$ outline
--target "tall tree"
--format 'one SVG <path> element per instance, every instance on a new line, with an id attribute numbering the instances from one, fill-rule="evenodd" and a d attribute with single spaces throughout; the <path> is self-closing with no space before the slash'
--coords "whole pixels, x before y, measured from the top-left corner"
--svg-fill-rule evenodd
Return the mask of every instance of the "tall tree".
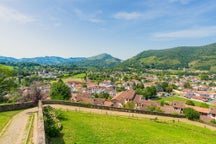
<path id="1" fill-rule="evenodd" d="M 51 88 L 50 95 L 52 99 L 66 100 L 69 99 L 71 95 L 70 89 L 61 79 L 57 82 L 54 82 L 51 86 Z"/>
<path id="2" fill-rule="evenodd" d="M 16 83 L 15 83 L 13 78 L 11 77 L 13 74 L 14 73 L 13 69 L 12 69 L 9 67 L 2 65 L 0 65 L 0 101 L 4 100 L 3 99 L 3 96 L 6 94 L 12 89 L 16 87 Z"/>

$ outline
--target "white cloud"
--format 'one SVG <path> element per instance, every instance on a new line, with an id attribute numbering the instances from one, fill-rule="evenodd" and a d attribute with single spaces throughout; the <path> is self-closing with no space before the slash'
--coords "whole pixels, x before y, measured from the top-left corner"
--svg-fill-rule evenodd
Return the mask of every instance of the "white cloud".
<path id="1" fill-rule="evenodd" d="M 170 38 L 199 38 L 212 36 L 216 35 L 216 26 L 211 26 L 209 27 L 204 27 L 189 29 L 181 30 L 172 32 L 168 32 L 156 33 L 152 35 L 155 38 L 165 39 Z"/>
<path id="2" fill-rule="evenodd" d="M 34 21 L 34 19 L 33 18 L 18 11 L 14 9 L 3 6 L 0 6 L 0 21 L 10 22 L 14 21 L 12 22 L 25 23 L 26 23 Z"/>
<path id="3" fill-rule="evenodd" d="M 142 14 L 137 12 L 119 12 L 115 14 L 114 13 L 114 18 L 119 19 L 131 20 L 138 19 L 142 17 Z"/>

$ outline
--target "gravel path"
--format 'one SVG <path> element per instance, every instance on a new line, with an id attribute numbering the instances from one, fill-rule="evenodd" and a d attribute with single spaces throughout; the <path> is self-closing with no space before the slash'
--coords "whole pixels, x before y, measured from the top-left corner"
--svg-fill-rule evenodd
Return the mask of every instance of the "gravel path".
<path id="1" fill-rule="evenodd" d="M 23 144 L 26 138 L 27 133 L 27 129 L 26 127 L 28 122 L 29 116 L 30 115 L 33 113 L 37 112 L 37 108 L 32 108 L 23 111 L 14 116 L 11 121 L 9 126 L 7 128 L 5 132 L 1 135 L 0 140 L 0 144 Z"/>
<path id="2" fill-rule="evenodd" d="M 50 105 L 53 107 L 59 109 L 70 110 L 75 111 L 79 111 L 91 113 L 103 114 L 112 115 L 125 116 L 129 117 L 142 118 L 153 119 L 157 117 L 158 120 L 163 121 L 171 121 L 175 120 L 175 122 L 183 122 L 189 124 L 195 125 L 197 126 L 207 128 L 216 131 L 216 127 L 211 126 L 197 122 L 188 120 L 189 119 L 183 118 L 176 118 L 164 116 L 151 115 L 145 114 L 128 113 L 126 112 L 110 111 L 108 110 L 94 109 L 79 107 L 72 106 L 60 105 Z"/>

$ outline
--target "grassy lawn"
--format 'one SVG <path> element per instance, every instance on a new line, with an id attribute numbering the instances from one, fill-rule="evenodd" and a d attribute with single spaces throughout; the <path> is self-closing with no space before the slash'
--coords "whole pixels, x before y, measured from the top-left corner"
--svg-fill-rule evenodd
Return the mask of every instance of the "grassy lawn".
<path id="1" fill-rule="evenodd" d="M 83 78 L 87 75 L 84 73 L 80 73 L 82 74 L 78 74 L 67 78 L 63 78 L 64 83 L 65 82 L 72 81 L 77 81 L 82 82 Z"/>
<path id="2" fill-rule="evenodd" d="M 15 115 L 21 111 L 22 110 L 17 110 L 19 111 L 12 111 L 4 112 L 0 112 L 0 131 L 1 131 L 10 119 Z"/>
<path id="3" fill-rule="evenodd" d="M 167 96 L 169 97 L 164 97 L 157 100 L 156 101 L 160 102 L 164 100 L 165 101 L 171 102 L 174 101 L 181 101 L 185 102 L 189 99 L 179 97 L 177 96 Z M 199 102 L 192 100 L 194 102 L 195 106 L 199 106 L 203 103 L 201 102 Z"/>
<path id="4" fill-rule="evenodd" d="M 216 132 L 208 129 L 186 124 L 179 122 L 164 122 L 156 121 L 145 119 L 140 119 L 124 117 L 105 115 L 94 114 L 78 112 L 70 111 L 62 111 L 64 118 L 62 121 L 63 127 L 62 133 L 61 137 L 53 139 L 53 144 L 89 144 L 151 144 L 205 144 L 209 143 L 210 144 L 215 143 L 216 139 Z"/>

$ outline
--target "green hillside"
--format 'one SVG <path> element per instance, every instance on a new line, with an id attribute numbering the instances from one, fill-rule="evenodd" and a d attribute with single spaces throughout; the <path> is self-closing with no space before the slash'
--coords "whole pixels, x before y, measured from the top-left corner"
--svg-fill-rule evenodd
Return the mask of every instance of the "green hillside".
<path id="1" fill-rule="evenodd" d="M 112 57 L 111 55 L 105 53 L 103 54 L 102 54 L 95 56 L 87 58 L 81 61 L 74 62 L 73 64 L 80 66 L 95 67 L 109 67 L 114 66 L 120 63 L 121 61 L 120 59 Z"/>
<path id="2" fill-rule="evenodd" d="M 199 70 L 210 70 L 215 72 L 216 70 L 216 43 L 212 44 L 203 46 L 193 46 L 178 47 L 169 49 L 159 50 L 151 50 L 145 51 L 125 61 L 119 65 L 122 68 L 145 68 L 166 69 L 176 69 L 189 68 Z"/>

